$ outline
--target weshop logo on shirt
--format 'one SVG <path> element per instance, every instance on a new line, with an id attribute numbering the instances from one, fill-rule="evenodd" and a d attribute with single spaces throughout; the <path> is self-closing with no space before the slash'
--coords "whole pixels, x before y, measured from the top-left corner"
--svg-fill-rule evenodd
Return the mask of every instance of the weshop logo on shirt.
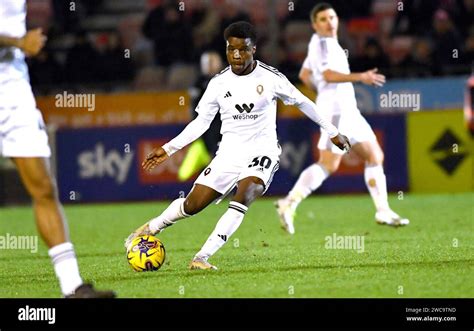
<path id="1" fill-rule="evenodd" d="M 257 119 L 259 115 L 255 114 L 249 114 L 252 110 L 254 108 L 254 104 L 252 103 L 251 103 L 248 105 L 244 103 L 243 105 L 236 104 L 235 107 L 239 112 L 241 114 L 237 115 L 233 115 L 234 120 L 240 120 L 253 119 L 253 120 Z"/>

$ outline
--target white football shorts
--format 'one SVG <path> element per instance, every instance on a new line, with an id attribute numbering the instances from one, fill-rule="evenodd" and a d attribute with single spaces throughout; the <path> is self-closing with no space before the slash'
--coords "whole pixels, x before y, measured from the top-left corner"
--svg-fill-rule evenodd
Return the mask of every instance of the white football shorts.
<path id="1" fill-rule="evenodd" d="M 9 157 L 51 157 L 51 151 L 48 142 L 48 138 L 41 112 L 36 108 L 36 104 L 29 84 L 25 86 L 18 84 L 17 87 L 22 87 L 14 92 L 18 99 L 15 103 L 10 102 L 0 103 L 0 156 Z M 0 93 L 0 101 L 2 101 L 2 96 Z"/>
<path id="2" fill-rule="evenodd" d="M 351 145 L 362 142 L 369 141 L 376 141 L 376 137 L 372 129 L 364 117 L 358 112 L 347 114 L 333 114 L 329 119 L 333 125 L 337 127 L 338 131 L 349 138 Z M 318 149 L 323 150 L 328 150 L 333 153 L 342 155 L 346 151 L 341 150 L 335 145 L 331 141 L 327 133 L 321 130 L 321 133 L 318 144 Z"/>
<path id="3" fill-rule="evenodd" d="M 194 184 L 199 184 L 207 186 L 222 194 L 222 197 L 216 202 L 219 202 L 232 191 L 239 181 L 248 177 L 256 177 L 261 179 L 265 185 L 264 194 L 269 187 L 275 173 L 279 168 L 279 155 L 256 155 L 244 160 L 231 160 L 223 154 L 218 154 L 202 172 L 196 180 Z"/>

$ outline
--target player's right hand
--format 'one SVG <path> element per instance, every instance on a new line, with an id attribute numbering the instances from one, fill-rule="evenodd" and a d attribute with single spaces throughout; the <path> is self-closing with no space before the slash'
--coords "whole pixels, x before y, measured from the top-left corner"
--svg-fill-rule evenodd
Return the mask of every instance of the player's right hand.
<path id="1" fill-rule="evenodd" d="M 351 145 L 348 138 L 345 135 L 339 134 L 338 135 L 332 138 L 331 139 L 332 143 L 333 143 L 340 149 L 346 152 L 346 153 L 350 151 Z"/>
<path id="2" fill-rule="evenodd" d="M 361 82 L 367 85 L 372 85 L 379 86 L 379 87 L 383 86 L 386 81 L 386 79 L 384 75 L 380 74 L 377 73 L 378 69 L 374 67 L 374 69 L 369 70 L 361 74 Z"/>
<path id="3" fill-rule="evenodd" d="M 19 41 L 18 47 L 24 52 L 27 57 L 35 56 L 39 53 L 44 46 L 47 38 L 43 33 L 41 28 L 36 28 L 38 29 L 29 30 Z"/>
<path id="4" fill-rule="evenodd" d="M 142 163 L 142 168 L 147 171 L 152 170 L 154 167 L 168 159 L 169 157 L 168 155 L 162 147 L 158 147 L 160 148 L 156 148 L 146 156 L 146 158 Z"/>

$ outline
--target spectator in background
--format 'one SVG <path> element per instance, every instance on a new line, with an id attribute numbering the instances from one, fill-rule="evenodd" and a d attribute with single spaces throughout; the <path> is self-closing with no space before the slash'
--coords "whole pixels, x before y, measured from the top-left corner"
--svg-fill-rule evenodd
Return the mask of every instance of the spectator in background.
<path id="1" fill-rule="evenodd" d="M 419 39 L 416 43 L 414 51 L 411 57 L 413 62 L 412 61 L 412 66 L 417 76 L 429 77 L 434 75 L 435 69 L 432 54 L 433 56 L 432 43 L 427 39 Z"/>
<path id="2" fill-rule="evenodd" d="M 431 27 L 433 15 L 439 6 L 439 0 L 404 0 L 401 7 L 397 1 L 397 12 L 391 34 L 393 35 L 423 35 L 425 32 L 427 27 Z"/>
<path id="3" fill-rule="evenodd" d="M 57 0 L 51 0 L 52 7 L 54 12 L 54 23 L 58 29 L 68 32 L 75 32 L 80 30 L 81 22 L 83 20 L 87 17 L 97 12 L 101 7 L 104 0 L 77 0 L 73 1 Z"/>
<path id="4" fill-rule="evenodd" d="M 40 87 L 42 91 L 45 86 L 52 87 L 63 82 L 63 71 L 62 67 L 52 54 L 47 44 L 35 57 L 28 59 L 28 63 L 30 71 L 30 81 L 32 85 L 35 89 Z"/>
<path id="5" fill-rule="evenodd" d="M 437 73 L 446 74 L 452 73 L 456 71 L 456 66 L 459 66 L 461 63 L 460 59 L 462 55 L 462 41 L 460 35 L 452 22 L 448 12 L 442 9 L 438 9 L 433 16 L 433 23 L 434 29 L 431 34 L 431 38 L 434 44 L 433 51 L 434 63 Z"/>
<path id="6" fill-rule="evenodd" d="M 201 0 L 197 2 L 197 7 L 194 9 L 190 18 L 191 22 L 193 36 L 194 52 L 197 56 L 193 56 L 197 62 L 199 59 L 199 55 L 209 49 L 219 49 L 222 45 L 222 41 L 219 34 L 220 20 L 219 16 L 216 10 L 212 8 L 208 0 Z M 213 41 L 218 39 L 218 45 L 213 45 Z"/>
<path id="7" fill-rule="evenodd" d="M 364 71 L 368 67 L 373 67 L 377 68 L 381 71 L 385 72 L 389 67 L 389 59 L 376 39 L 370 37 L 366 42 L 366 43 L 363 49 L 363 54 L 355 58 L 351 63 L 351 71 Z"/>
<path id="8" fill-rule="evenodd" d="M 166 1 L 163 5 L 157 7 L 150 12 L 146 19 L 142 29 L 143 35 L 154 43 L 155 63 L 157 65 L 167 67 L 176 63 L 190 63 L 192 59 L 193 45 L 191 25 L 185 19 L 182 11 L 179 11 L 178 3 L 174 1 Z"/>
<path id="9" fill-rule="evenodd" d="M 335 0 L 331 2 L 338 12 L 340 17 L 347 20 L 348 19 L 355 18 L 366 17 L 370 16 L 371 12 L 372 4 L 372 0 L 353 0 L 349 1 L 345 0 Z"/>
<path id="10" fill-rule="evenodd" d="M 365 17 L 370 16 L 372 4 L 373 0 L 353 0 L 349 1 L 345 0 L 333 0 L 329 1 L 338 13 L 339 19 L 345 20 L 356 17 Z M 308 14 L 314 6 L 316 2 L 323 2 L 321 1 L 296 0 L 294 10 L 290 12 L 288 18 L 287 16 L 286 22 L 290 21 L 301 20 L 307 21 L 308 17 Z"/>
<path id="11" fill-rule="evenodd" d="M 221 18 L 219 31 L 224 31 L 226 27 L 233 23 L 238 21 L 242 21 L 251 22 L 250 16 L 240 9 L 239 0 L 225 0 L 220 8 L 220 14 Z M 225 43 L 222 43 L 222 35 L 218 34 L 211 44 L 211 49 L 216 50 L 222 58 L 226 58 L 226 50 Z"/>
<path id="12" fill-rule="evenodd" d="M 289 15 L 285 18 L 284 25 L 291 21 L 307 21 L 308 17 L 308 14 L 314 6 L 314 3 L 310 1 L 299 0 L 295 0 L 297 1 L 294 1 L 294 5 L 293 10 L 289 12 Z"/>
<path id="13" fill-rule="evenodd" d="M 465 69 L 473 71 L 474 69 L 474 28 L 472 28 L 472 30 L 470 34 L 466 39 L 464 46 L 463 58 L 462 61 L 464 65 L 469 66 Z"/>
<path id="14" fill-rule="evenodd" d="M 88 34 L 84 31 L 80 31 L 76 34 L 74 47 L 68 50 L 66 58 L 66 68 L 65 66 L 67 80 L 71 83 L 95 83 L 101 76 L 102 69 L 100 66 L 100 55 L 88 39 Z"/>
<path id="15" fill-rule="evenodd" d="M 71 3 L 63 0 L 52 0 L 52 6 L 54 14 L 54 23 L 57 29 L 66 32 L 72 32 L 77 31 L 80 24 L 80 16 L 78 11 L 71 11 Z"/>
<path id="16" fill-rule="evenodd" d="M 457 8 L 456 12 L 452 14 L 454 24 L 455 24 L 458 31 L 459 31 L 463 38 L 467 38 L 471 29 L 474 28 L 474 0 L 456 0 L 457 4 Z"/>
<path id="17" fill-rule="evenodd" d="M 101 60 L 101 79 L 110 82 L 119 81 L 123 82 L 130 81 L 134 75 L 134 70 L 130 58 L 125 56 L 125 51 L 122 46 L 120 38 L 117 32 L 110 32 L 105 38 L 105 48 L 100 56 Z"/>
<path id="18" fill-rule="evenodd" d="M 435 69 L 433 60 L 432 55 L 432 48 L 431 43 L 428 39 L 420 38 L 415 43 L 412 53 L 405 58 L 399 65 L 402 76 L 409 77 L 429 77 L 434 75 Z"/>
<path id="19" fill-rule="evenodd" d="M 264 63 L 269 63 L 274 66 L 278 65 L 279 69 L 289 80 L 294 82 L 298 80 L 298 75 L 301 64 L 288 56 L 288 53 L 285 48 L 286 45 L 284 39 L 277 44 L 275 49 L 267 42 L 262 42 L 262 46 L 260 46 L 257 50 L 258 55 Z"/>
<path id="20" fill-rule="evenodd" d="M 223 3 L 221 14 L 222 12 L 222 19 L 220 28 L 222 32 L 229 25 L 237 21 L 245 21 L 250 22 L 250 18 L 248 14 L 242 11 L 239 5 L 239 0 L 225 0 L 224 5 Z"/>

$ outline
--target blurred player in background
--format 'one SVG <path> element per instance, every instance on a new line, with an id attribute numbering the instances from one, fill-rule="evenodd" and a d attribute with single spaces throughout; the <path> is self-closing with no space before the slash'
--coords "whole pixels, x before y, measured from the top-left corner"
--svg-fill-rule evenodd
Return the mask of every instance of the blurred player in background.
<path id="1" fill-rule="evenodd" d="M 286 77 L 274 68 L 254 59 L 256 48 L 256 32 L 254 27 L 246 22 L 241 21 L 229 25 L 224 32 L 227 59 L 230 65 L 213 78 L 210 82 L 196 109 L 198 116 L 176 137 L 166 144 L 153 150 L 142 164 L 145 170 L 149 170 L 168 159 L 171 155 L 198 138 L 208 129 L 211 122 L 219 111 L 222 121 L 222 139 L 215 157 L 197 179 L 188 197 L 174 200 L 162 214 L 140 227 L 127 238 L 125 245 L 127 249 L 132 240 L 139 235 L 154 235 L 179 220 L 198 213 L 214 201 L 227 195 L 237 185 L 237 190 L 229 204 L 229 208 L 220 219 L 211 235 L 191 262 L 190 269 L 218 269 L 207 261 L 213 255 L 223 246 L 240 225 L 251 203 L 268 189 L 274 174 L 279 169 L 279 156 L 281 152 L 276 133 L 276 98 L 282 99 L 286 104 L 294 104 L 303 112 L 326 131 L 332 142 L 342 149 L 350 149 L 349 141 L 329 122 L 319 115 L 319 108 L 290 83 Z"/>
<path id="2" fill-rule="evenodd" d="M 377 73 L 377 68 L 359 73 L 351 73 L 346 54 L 337 41 L 338 17 L 332 6 L 326 3 L 320 3 L 313 8 L 310 15 L 312 26 L 315 31 L 308 47 L 308 54 L 305 60 L 299 76 L 306 86 L 318 92 L 317 101 L 318 107 L 341 132 L 348 132 L 353 151 L 365 162 L 364 178 L 368 189 L 376 207 L 375 219 L 377 223 L 395 226 L 401 226 L 409 224 L 409 220 L 401 217 L 390 209 L 388 202 L 386 180 L 383 168 L 384 155 L 371 128 L 358 109 L 352 82 L 361 82 L 368 85 L 382 86 L 385 82 L 385 76 Z M 295 211 L 300 202 L 308 196 L 322 184 L 325 179 L 337 170 L 342 160 L 343 152 L 332 146 L 326 133 L 321 131 L 318 147 L 320 151 L 319 161 L 304 170 L 292 189 L 286 197 L 276 202 L 277 211 L 282 225 L 287 232 L 294 234 L 294 217 Z"/>
<path id="3" fill-rule="evenodd" d="M 18 170 L 22 180 L 33 200 L 35 216 L 38 230 L 49 249 L 49 255 L 53 263 L 63 296 L 71 298 L 108 298 L 116 296 L 112 291 L 97 291 L 89 284 L 85 284 L 81 278 L 75 253 L 73 246 L 69 239 L 67 225 L 63 211 L 58 199 L 56 186 L 52 175 L 49 160 L 51 153 L 48 143 L 48 139 L 41 113 L 36 107 L 36 103 L 29 82 L 28 68 L 25 62 L 25 56 L 36 56 L 43 47 L 46 40 L 41 29 L 26 31 L 26 5 L 25 0 L 2 0 L 0 6 L 0 156 L 8 157 L 12 159 Z"/>
<path id="4" fill-rule="evenodd" d="M 473 66 L 471 75 L 466 84 L 465 96 L 464 103 L 464 109 L 465 119 L 466 125 L 472 137 L 473 136 L 474 138 L 474 66 Z"/>
<path id="5" fill-rule="evenodd" d="M 217 150 L 221 137 L 220 131 L 221 127 L 221 120 L 217 114 L 211 123 L 209 128 L 203 135 L 203 136 L 191 144 L 181 165 L 178 172 L 178 180 L 185 181 L 192 177 L 197 172 L 202 170 L 211 160 L 211 154 L 213 157 Z M 194 120 L 198 115 L 194 110 L 205 91 L 210 80 L 223 69 L 223 63 L 221 57 L 217 52 L 213 51 L 202 53 L 200 60 L 201 74 L 190 93 L 193 100 L 193 106 L 191 109 L 191 116 Z"/>

